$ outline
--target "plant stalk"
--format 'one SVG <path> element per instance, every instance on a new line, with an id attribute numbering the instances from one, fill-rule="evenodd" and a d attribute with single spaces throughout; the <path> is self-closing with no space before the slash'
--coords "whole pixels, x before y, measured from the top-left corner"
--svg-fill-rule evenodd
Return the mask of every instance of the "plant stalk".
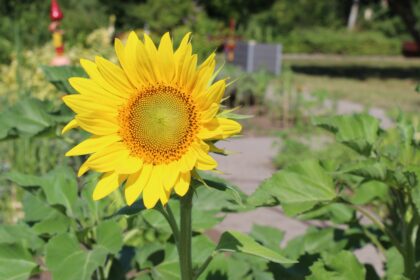
<path id="1" fill-rule="evenodd" d="M 193 280 L 192 259 L 191 255 L 192 223 L 192 206 L 193 190 L 190 188 L 186 195 L 180 199 L 180 225 L 179 248 L 179 255 L 181 274 L 181 280 Z"/>
<path id="2" fill-rule="evenodd" d="M 156 207 L 156 211 L 157 209 L 164 217 L 167 221 L 172 231 L 175 243 L 178 250 L 179 253 L 179 231 L 177 223 L 170 208 L 169 203 L 166 207 L 166 209 L 160 204 L 159 203 Z"/>

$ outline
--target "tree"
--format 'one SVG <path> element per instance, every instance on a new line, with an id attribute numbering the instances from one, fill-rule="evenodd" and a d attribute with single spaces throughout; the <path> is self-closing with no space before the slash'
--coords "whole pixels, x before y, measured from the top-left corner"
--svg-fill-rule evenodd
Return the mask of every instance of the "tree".
<path id="1" fill-rule="evenodd" d="M 419 5 L 418 1 L 408 0 L 388 0 L 389 8 L 395 13 L 401 17 L 408 31 L 412 36 L 416 42 L 420 44 L 420 30 L 418 26 L 419 21 L 418 16 L 415 12 L 415 10 Z"/>

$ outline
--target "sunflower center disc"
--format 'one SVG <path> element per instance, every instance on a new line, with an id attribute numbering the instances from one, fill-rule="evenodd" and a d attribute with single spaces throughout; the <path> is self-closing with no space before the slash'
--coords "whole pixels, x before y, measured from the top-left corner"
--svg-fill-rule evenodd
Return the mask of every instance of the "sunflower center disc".
<path id="1" fill-rule="evenodd" d="M 127 105 L 122 108 L 119 116 L 121 129 L 120 134 L 130 149 L 133 155 L 141 157 L 145 162 L 154 164 L 167 163 L 178 159 L 187 151 L 195 136 L 197 131 L 197 115 L 195 106 L 189 96 L 178 90 L 172 87 L 166 86 L 158 86 L 149 88 L 132 97 L 129 101 Z"/>

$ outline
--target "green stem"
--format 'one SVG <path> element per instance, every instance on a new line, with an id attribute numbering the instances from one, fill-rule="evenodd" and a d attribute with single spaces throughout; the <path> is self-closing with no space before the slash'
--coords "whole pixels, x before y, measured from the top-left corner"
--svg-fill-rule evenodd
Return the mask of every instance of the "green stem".
<path id="1" fill-rule="evenodd" d="M 170 221 L 171 222 L 167 221 L 170 223 L 171 228 L 173 232 L 174 237 L 176 244 L 179 244 L 179 229 L 172 211 L 170 206 L 171 205 L 167 204 L 166 208 L 168 216 L 168 218 Z"/>
<path id="2" fill-rule="evenodd" d="M 345 203 L 349 206 L 353 208 L 361 213 L 367 218 L 373 222 L 378 228 L 388 236 L 391 242 L 397 249 L 402 255 L 403 253 L 403 249 L 398 240 L 390 230 L 378 219 L 368 211 L 364 209 L 364 208 L 357 205 L 354 205 L 350 203 Z"/>
<path id="3" fill-rule="evenodd" d="M 205 261 L 199 268 L 195 271 L 193 279 L 194 280 L 198 279 L 198 278 L 205 270 L 211 262 L 212 261 L 215 254 L 215 252 L 213 252 Z"/>
<path id="4" fill-rule="evenodd" d="M 178 226 L 176 222 L 175 218 L 170 208 L 169 203 L 166 207 L 166 211 L 165 209 L 161 204 L 157 204 L 156 209 L 157 210 L 162 214 L 167 221 L 172 231 L 175 243 L 177 247 L 177 248 L 179 252 L 179 231 Z"/>
<path id="5" fill-rule="evenodd" d="M 179 251 L 179 255 L 181 274 L 181 280 L 193 280 L 192 262 L 191 251 L 192 227 L 192 205 L 193 191 L 191 188 L 186 195 L 180 199 L 180 228 Z"/>

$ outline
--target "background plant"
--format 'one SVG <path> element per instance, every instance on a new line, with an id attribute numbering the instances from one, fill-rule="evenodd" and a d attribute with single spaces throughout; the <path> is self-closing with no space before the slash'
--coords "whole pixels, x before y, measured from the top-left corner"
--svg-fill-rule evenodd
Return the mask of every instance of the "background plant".
<path id="1" fill-rule="evenodd" d="M 411 120 L 401 115 L 398 120 L 397 127 L 384 131 L 380 129 L 378 120 L 367 115 L 323 117 L 314 119 L 315 124 L 335 134 L 336 142 L 353 150 L 352 157 L 328 157 L 323 160 L 310 159 L 293 164 L 276 173 L 269 179 L 248 199 L 248 203 L 258 206 L 269 205 L 281 205 L 286 214 L 296 216 L 302 219 L 313 219 L 326 220 L 338 226 L 309 229 L 306 235 L 297 238 L 286 246 L 297 246 L 297 242 L 305 244 L 296 249 L 294 256 L 299 258 L 298 267 L 304 263 L 310 268 L 311 279 L 322 279 L 322 277 L 331 277 L 337 273 L 344 273 L 344 264 L 334 264 L 333 253 L 342 250 L 354 250 L 361 247 L 368 242 L 374 245 L 380 253 L 386 257 L 386 269 L 387 277 L 404 277 L 408 279 L 417 279 L 419 271 L 418 265 L 417 246 L 419 238 L 417 234 L 418 220 L 418 168 L 419 164 L 418 141 L 418 119 Z M 306 239 L 315 234 L 319 240 L 324 239 L 326 243 L 315 250 L 306 246 Z M 379 278 L 369 266 L 364 269 L 359 267 L 368 280 Z M 335 266 L 336 272 L 327 271 L 329 266 Z M 371 221 L 367 224 L 362 222 L 362 217 Z M 339 225 L 346 225 L 347 230 L 343 230 Z M 338 240 L 333 236 L 341 236 Z M 308 260 L 307 254 L 312 255 Z M 302 268 L 301 273 L 306 274 Z"/>

